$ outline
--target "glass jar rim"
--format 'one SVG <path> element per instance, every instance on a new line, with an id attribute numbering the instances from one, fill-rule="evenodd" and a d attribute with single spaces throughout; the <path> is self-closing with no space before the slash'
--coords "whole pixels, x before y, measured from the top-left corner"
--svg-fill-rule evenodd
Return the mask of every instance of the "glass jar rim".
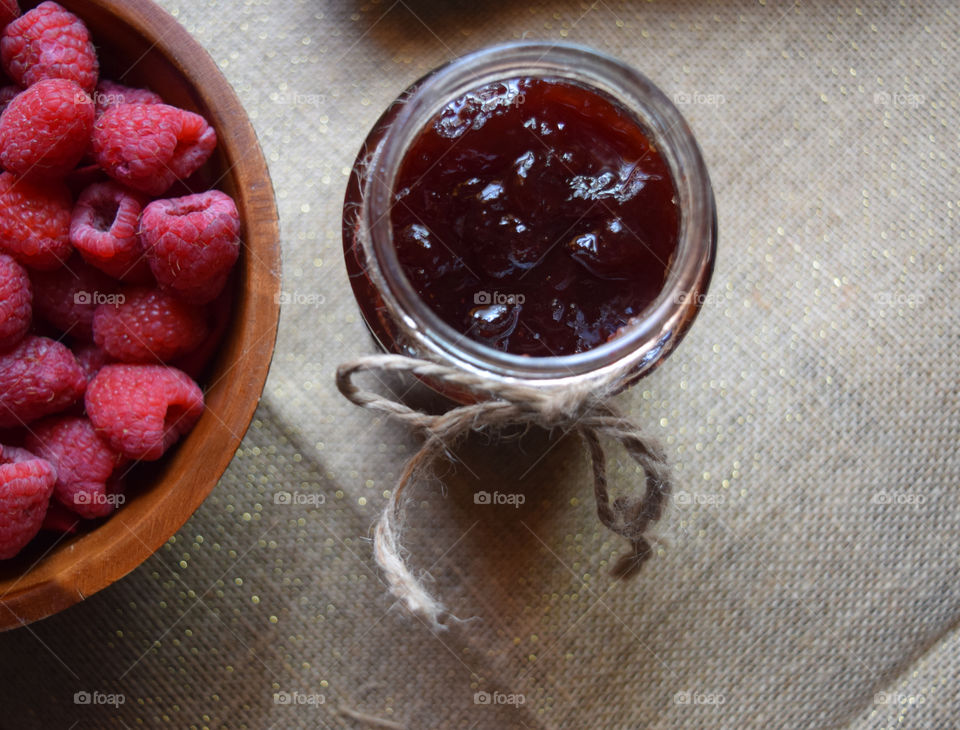
<path id="1" fill-rule="evenodd" d="M 690 303 L 683 298 L 698 293 L 697 284 L 712 271 L 716 245 L 716 212 L 712 189 L 703 157 L 690 129 L 677 108 L 648 78 L 618 59 L 581 45 L 522 41 L 488 47 L 453 60 L 420 78 L 398 100 L 401 104 L 376 155 L 365 196 L 364 215 L 378 267 L 395 275 L 384 279 L 398 314 L 419 342 L 435 354 L 469 370 L 502 378 L 564 382 L 577 376 L 596 375 L 612 370 L 629 371 L 648 359 L 654 359 L 667 344 L 664 340 L 687 315 Z M 667 163 L 679 198 L 681 226 L 677 249 L 665 283 L 655 300 L 609 341 L 583 352 L 567 355 L 535 357 L 507 353 L 472 339 L 447 323 L 422 299 L 404 274 L 393 241 L 391 215 L 395 177 L 410 144 L 422 128 L 441 108 L 461 95 L 489 83 L 522 76 L 560 78 L 605 92 L 635 116 Z"/>

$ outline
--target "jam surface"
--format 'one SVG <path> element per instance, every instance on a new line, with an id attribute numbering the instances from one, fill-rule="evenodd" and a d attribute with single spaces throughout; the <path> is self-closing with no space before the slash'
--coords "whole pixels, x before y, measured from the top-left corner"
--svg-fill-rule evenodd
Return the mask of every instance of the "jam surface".
<path id="1" fill-rule="evenodd" d="M 568 81 L 537 78 L 515 78 L 480 88 L 448 104 L 418 135 L 404 157 L 397 177 L 391 223 L 400 265 L 418 294 L 443 320 L 472 339 L 504 351 L 531 356 L 571 355 L 604 344 L 657 297 L 663 286 L 679 235 L 679 210 L 669 169 L 631 114 L 607 96 Z"/>

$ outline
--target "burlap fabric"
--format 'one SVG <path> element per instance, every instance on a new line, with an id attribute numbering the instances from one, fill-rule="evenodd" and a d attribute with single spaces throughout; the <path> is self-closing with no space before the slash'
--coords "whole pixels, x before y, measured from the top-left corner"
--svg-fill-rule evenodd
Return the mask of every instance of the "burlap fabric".
<path id="1" fill-rule="evenodd" d="M 362 714 L 405 728 L 952 728 L 960 726 L 960 563 L 958 349 L 958 11 L 952 3 L 645 4 L 612 2 L 339 2 L 268 0 L 165 3 L 212 54 L 242 97 L 260 136 L 275 184 L 282 223 L 286 304 L 274 365 L 257 419 L 220 486 L 175 538 L 129 577 L 61 615 L 0 637 L 1 725 L 12 728 L 130 727 L 375 728 Z M 340 201 L 353 156 L 376 116 L 415 77 L 452 56 L 488 43 L 526 37 L 584 42 L 631 62 L 680 102 L 703 148 L 715 184 L 721 239 L 713 288 L 686 342 L 662 367 L 617 402 L 661 439 L 674 466 L 678 492 L 659 530 L 665 543 L 636 580 L 620 584 L 606 574 L 624 544 L 600 526 L 593 511 L 587 456 L 578 442 L 529 433 L 519 448 L 499 450 L 477 438 L 460 451 L 461 465 L 416 493 L 405 538 L 414 564 L 459 617 L 474 619 L 438 636 L 392 607 L 372 563 L 368 531 L 415 440 L 401 428 L 346 403 L 332 385 L 335 365 L 371 349 L 344 272 L 340 247 Z M 521 506 L 474 504 L 477 490 L 524 495 Z M 631 461 L 613 449 L 618 489 L 630 489 L 637 475 Z M 77 691 L 123 695 L 123 705 L 75 704 Z M 275 504 L 277 492 L 291 492 L 291 504 Z"/>

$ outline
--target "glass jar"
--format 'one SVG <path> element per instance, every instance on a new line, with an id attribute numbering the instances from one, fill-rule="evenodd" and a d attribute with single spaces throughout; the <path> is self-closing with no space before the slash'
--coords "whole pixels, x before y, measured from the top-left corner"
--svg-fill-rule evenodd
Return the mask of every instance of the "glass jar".
<path id="1" fill-rule="evenodd" d="M 686 122 L 671 101 L 643 75 L 615 59 L 580 46 L 525 42 L 487 48 L 450 62 L 418 80 L 385 111 L 365 141 L 350 176 L 343 212 L 343 241 L 347 268 L 354 293 L 369 329 L 383 351 L 431 360 L 491 379 L 547 389 L 609 381 L 612 376 L 621 390 L 658 365 L 682 338 L 698 312 L 708 288 L 715 256 L 717 231 L 714 196 L 701 152 Z M 613 97 L 639 124 L 667 164 L 673 179 L 680 215 L 678 245 L 664 285 L 656 299 L 608 342 L 583 352 L 564 356 L 534 357 L 510 354 L 473 340 L 444 322 L 418 295 L 401 268 L 394 245 L 390 211 L 394 198 L 394 181 L 407 149 L 424 126 L 447 104 L 475 88 L 514 77 L 540 77 L 566 80 Z M 443 392 L 461 403 L 471 400 L 468 394 Z"/>

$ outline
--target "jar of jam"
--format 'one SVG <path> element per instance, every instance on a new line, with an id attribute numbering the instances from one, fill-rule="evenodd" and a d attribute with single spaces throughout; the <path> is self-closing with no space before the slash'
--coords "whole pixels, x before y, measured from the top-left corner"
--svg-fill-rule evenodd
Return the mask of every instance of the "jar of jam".
<path id="1" fill-rule="evenodd" d="M 667 97 L 640 73 L 612 58 L 583 47 L 524 42 L 488 48 L 450 62 L 414 83 L 386 110 L 365 141 L 349 180 L 343 215 L 343 242 L 349 278 L 365 321 L 383 351 L 433 360 L 495 380 L 553 389 L 609 380 L 613 372 L 622 388 L 651 370 L 678 344 L 699 310 L 710 280 L 716 249 L 716 207 L 705 164 L 687 123 Z M 468 401 L 468 395 L 446 392 L 456 400 Z"/>

